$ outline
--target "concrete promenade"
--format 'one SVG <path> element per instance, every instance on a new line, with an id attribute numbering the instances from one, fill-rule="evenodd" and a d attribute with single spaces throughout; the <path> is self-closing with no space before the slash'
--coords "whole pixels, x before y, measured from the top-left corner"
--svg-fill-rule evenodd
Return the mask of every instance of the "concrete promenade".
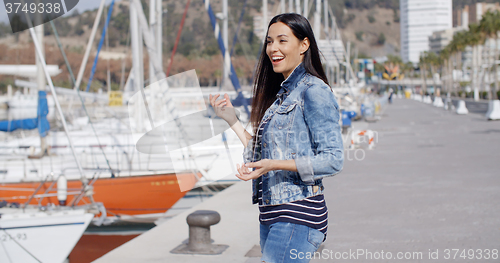
<path id="1" fill-rule="evenodd" d="M 143 234 L 94 261 L 96 263 L 143 263 L 162 262 L 166 263 L 195 262 L 209 263 L 232 262 L 244 262 L 249 258 L 244 255 L 259 243 L 259 235 L 258 208 L 251 205 L 251 182 L 240 182 L 226 189 L 202 203 L 197 205 Z M 216 210 L 221 216 L 221 222 L 211 227 L 211 238 L 215 244 L 230 245 L 221 255 L 195 255 L 173 254 L 169 252 L 188 239 L 188 226 L 186 222 L 186 216 L 197 210 Z"/>
<path id="2" fill-rule="evenodd" d="M 324 180 L 326 201 L 329 211 L 329 223 L 328 236 L 314 262 L 500 262 L 495 256 L 493 249 L 500 250 L 500 122 L 489 122 L 480 114 L 459 115 L 414 100 L 396 99 L 386 109 L 381 121 L 369 124 L 368 128 L 377 132 L 375 149 L 346 151 L 346 161 L 342 173 Z M 250 204 L 250 182 L 242 182 L 231 187 L 204 202 L 112 251 L 95 262 L 135 262 L 259 262 L 257 253 L 249 253 L 259 241 L 258 224 L 258 208 Z M 226 244 L 230 247 L 220 256 L 177 255 L 168 252 L 188 238 L 188 227 L 185 219 L 188 214 L 198 209 L 209 209 L 218 211 L 222 218 L 220 223 L 212 227 L 212 238 L 215 244 Z M 474 255 L 469 259 L 470 254 L 473 248 Z M 398 256 L 408 257 L 398 260 Z M 381 259 L 390 256 L 394 259 Z M 484 259 L 488 253 L 490 259 Z"/>
<path id="3" fill-rule="evenodd" d="M 360 161 L 355 160 L 346 162 L 342 173 L 324 181 L 329 212 L 329 224 L 328 237 L 323 248 L 334 252 L 345 252 L 360 249 L 370 252 L 391 252 L 394 259 L 397 252 L 422 252 L 422 258 L 377 260 L 362 256 L 336 262 L 468 262 L 500 262 L 500 259 L 465 259 L 457 255 L 453 261 L 454 250 L 449 258 L 444 249 L 460 249 L 459 254 L 465 249 L 482 249 L 483 256 L 486 249 L 500 249 L 500 122 L 488 122 L 483 115 L 471 114 L 463 116 L 413 100 L 395 99 L 393 104 L 388 106 L 381 121 L 371 124 L 369 128 L 378 132 L 378 142 L 374 150 L 366 150 L 366 157 Z M 438 251 L 439 260 L 429 260 L 429 251 Z M 322 259 L 311 262 L 326 262 Z"/>

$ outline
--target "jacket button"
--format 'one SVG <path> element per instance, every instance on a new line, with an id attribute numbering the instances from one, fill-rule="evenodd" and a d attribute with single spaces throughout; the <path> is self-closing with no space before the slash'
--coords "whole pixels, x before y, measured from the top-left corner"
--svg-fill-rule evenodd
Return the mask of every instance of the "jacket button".
<path id="1" fill-rule="evenodd" d="M 267 198 L 265 202 L 267 203 L 265 204 L 269 204 L 269 200 Z"/>

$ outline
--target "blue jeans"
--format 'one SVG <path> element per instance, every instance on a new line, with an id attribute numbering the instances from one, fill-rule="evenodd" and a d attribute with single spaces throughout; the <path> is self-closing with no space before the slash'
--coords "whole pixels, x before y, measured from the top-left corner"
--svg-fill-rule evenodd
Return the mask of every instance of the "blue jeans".
<path id="1" fill-rule="evenodd" d="M 262 256 L 261 261 L 269 263 L 304 262 L 309 262 L 323 241 L 324 235 L 321 231 L 302 225 L 284 222 L 279 222 L 269 225 L 260 224 L 260 241 Z"/>

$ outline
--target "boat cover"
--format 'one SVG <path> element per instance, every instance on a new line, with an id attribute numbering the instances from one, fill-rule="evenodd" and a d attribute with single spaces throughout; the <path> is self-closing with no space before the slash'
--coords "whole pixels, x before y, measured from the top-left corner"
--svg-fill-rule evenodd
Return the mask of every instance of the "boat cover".
<path id="1" fill-rule="evenodd" d="M 39 133 L 41 137 L 45 137 L 50 129 L 50 125 L 47 119 L 48 109 L 47 100 L 45 91 L 38 91 L 38 97 L 37 118 L 26 119 L 18 120 L 14 120 L 0 121 L 0 131 L 9 132 L 16 131 L 14 130 L 21 129 L 30 130 L 38 128 Z"/>

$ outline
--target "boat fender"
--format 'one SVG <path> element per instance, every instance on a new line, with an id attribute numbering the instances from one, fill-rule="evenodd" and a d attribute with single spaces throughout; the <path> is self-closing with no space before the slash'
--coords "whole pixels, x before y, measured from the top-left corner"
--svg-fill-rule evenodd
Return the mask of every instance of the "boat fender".
<path id="1" fill-rule="evenodd" d="M 57 196 L 59 203 L 59 205 L 64 206 L 66 205 L 67 195 L 67 178 L 64 176 L 66 175 L 60 175 L 57 181 Z"/>

